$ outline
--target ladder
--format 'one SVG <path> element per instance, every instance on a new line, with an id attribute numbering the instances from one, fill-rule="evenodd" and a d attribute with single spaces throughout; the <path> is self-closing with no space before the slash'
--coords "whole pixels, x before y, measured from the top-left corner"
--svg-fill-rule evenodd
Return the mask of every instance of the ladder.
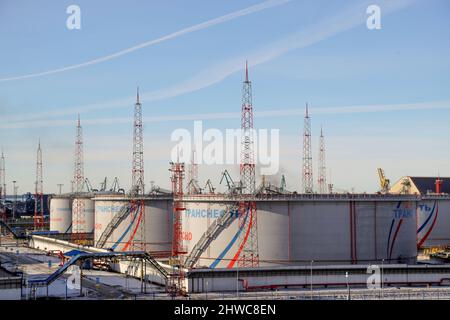
<path id="1" fill-rule="evenodd" d="M 118 227 L 123 220 L 127 218 L 130 213 L 131 209 L 131 204 L 129 203 L 123 206 L 122 206 L 118 213 L 115 215 L 101 235 L 96 245 L 97 247 L 102 248 L 105 246 L 107 240 L 111 235 L 114 230 Z"/>
<path id="2" fill-rule="evenodd" d="M 238 211 L 239 203 L 233 203 L 228 205 L 225 213 L 214 221 L 201 237 L 194 247 L 191 251 L 186 259 L 184 264 L 186 268 L 193 268 L 196 262 L 197 262 L 201 255 L 211 243 L 214 240 L 219 236 L 221 232 L 227 228 L 234 220 L 238 215 L 233 213 Z"/>

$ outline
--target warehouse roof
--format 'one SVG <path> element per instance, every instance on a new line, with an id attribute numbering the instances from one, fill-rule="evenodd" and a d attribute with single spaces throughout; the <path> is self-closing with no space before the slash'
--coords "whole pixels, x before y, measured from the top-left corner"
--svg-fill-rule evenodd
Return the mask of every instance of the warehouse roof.
<path id="1" fill-rule="evenodd" d="M 436 188 L 435 183 L 437 178 L 435 177 L 409 177 L 421 194 L 426 194 L 429 192 L 435 192 Z M 449 193 L 450 195 L 450 178 L 448 177 L 442 177 L 438 179 L 442 179 L 441 192 L 444 193 Z"/>

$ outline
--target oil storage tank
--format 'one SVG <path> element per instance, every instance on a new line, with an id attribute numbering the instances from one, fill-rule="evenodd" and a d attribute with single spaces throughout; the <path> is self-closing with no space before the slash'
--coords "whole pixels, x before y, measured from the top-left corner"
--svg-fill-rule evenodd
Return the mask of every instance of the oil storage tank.
<path id="1" fill-rule="evenodd" d="M 435 196 L 429 195 L 431 196 L 422 196 L 421 200 L 417 205 L 417 244 L 418 248 L 441 248 L 450 246 L 450 197 Z"/>
<path id="2" fill-rule="evenodd" d="M 139 218 L 140 210 L 131 210 L 119 220 L 113 219 L 123 214 L 124 208 L 131 205 L 132 199 L 128 197 L 113 195 L 94 197 L 95 207 L 95 228 L 94 233 L 95 245 L 105 248 L 109 248 L 115 251 L 128 251 L 133 250 L 136 243 L 141 241 L 140 236 L 141 224 L 145 224 L 143 229 L 145 232 L 145 249 L 150 252 L 164 252 L 168 254 L 171 249 L 172 239 L 172 197 L 168 196 L 147 196 L 143 198 L 144 204 L 144 216 Z M 101 239 L 104 243 L 98 243 Z M 139 245 L 139 251 L 143 246 Z M 134 201 L 137 204 L 141 201 Z"/>
<path id="3" fill-rule="evenodd" d="M 72 203 L 72 233 L 90 233 L 94 232 L 94 202 L 92 199 L 92 195 L 76 195 Z M 77 214 L 78 211 L 82 213 L 77 215 Z"/>
<path id="4" fill-rule="evenodd" d="M 70 233 L 72 229 L 72 201 L 71 197 L 67 195 L 68 196 L 53 196 L 50 200 L 50 231 L 57 231 L 61 233 Z"/>
<path id="5" fill-rule="evenodd" d="M 414 262 L 417 254 L 415 231 L 416 226 L 415 217 L 416 203 L 411 196 L 395 197 L 380 195 L 334 195 L 330 196 L 302 195 L 280 196 L 272 195 L 265 199 L 256 199 L 258 240 L 260 266 L 301 265 L 317 264 L 390 263 L 401 263 Z M 238 213 L 234 209 L 228 196 L 210 198 L 199 196 L 189 196 L 184 199 L 186 209 L 183 215 L 183 243 L 190 252 L 215 219 L 225 214 L 237 217 Z M 244 232 L 238 223 L 239 219 L 235 218 L 227 228 L 219 234 L 203 252 L 196 266 L 215 268 L 236 268 L 241 249 L 240 234 Z"/>

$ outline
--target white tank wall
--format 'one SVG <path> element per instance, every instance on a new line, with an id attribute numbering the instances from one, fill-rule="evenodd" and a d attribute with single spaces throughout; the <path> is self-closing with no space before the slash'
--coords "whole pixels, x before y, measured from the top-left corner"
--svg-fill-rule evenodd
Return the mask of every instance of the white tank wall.
<path id="1" fill-rule="evenodd" d="M 74 199 L 72 203 L 72 233 L 90 233 L 94 231 L 94 202 L 92 199 L 84 198 L 80 198 L 78 199 Z M 82 204 L 84 215 L 84 219 L 78 220 L 76 216 L 75 211 L 76 206 L 79 201 L 83 203 Z"/>
<path id="2" fill-rule="evenodd" d="M 72 200 L 69 198 L 52 198 L 50 201 L 50 231 L 57 231 L 61 233 L 70 233 L 72 229 Z"/>
<path id="3" fill-rule="evenodd" d="M 417 243 L 420 248 L 433 247 L 441 247 L 450 246 L 450 200 L 425 200 L 419 202 L 417 206 Z"/>
<path id="4" fill-rule="evenodd" d="M 350 228 L 350 201 L 313 201 L 271 202 L 261 201 L 256 204 L 258 208 L 258 237 L 261 266 L 268 266 L 292 264 L 309 264 L 311 260 L 318 264 L 333 263 L 361 263 L 385 260 L 385 263 L 410 260 L 414 260 L 417 253 L 415 231 L 416 224 L 414 216 L 415 202 L 355 202 L 355 222 L 353 242 L 354 248 L 353 257 Z M 219 214 L 224 214 L 225 204 L 215 203 L 187 202 L 183 218 L 184 242 L 189 252 L 207 228 Z M 238 250 L 239 240 L 233 241 L 238 231 L 238 218 L 224 231 L 205 252 L 199 262 L 198 266 L 218 267 L 228 267 Z M 215 259 L 223 255 L 222 259 Z"/>
<path id="5" fill-rule="evenodd" d="M 147 251 L 170 251 L 172 242 L 172 200 L 145 200 L 145 230 L 146 232 L 145 239 Z M 95 242 L 96 244 L 109 223 L 112 219 L 128 201 L 111 199 L 112 200 L 95 200 L 95 228 L 94 235 Z M 113 232 L 105 244 L 104 248 L 112 248 L 116 251 L 123 251 L 130 240 L 137 223 L 137 219 L 133 220 L 133 216 L 131 213 Z M 127 251 L 131 248 L 129 244 Z"/>

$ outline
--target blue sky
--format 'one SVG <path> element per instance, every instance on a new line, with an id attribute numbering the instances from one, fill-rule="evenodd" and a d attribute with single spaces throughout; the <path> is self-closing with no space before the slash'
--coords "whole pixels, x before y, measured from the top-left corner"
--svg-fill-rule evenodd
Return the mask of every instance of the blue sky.
<path id="1" fill-rule="evenodd" d="M 64 183 L 64 191 L 69 190 L 72 171 L 76 113 L 80 112 L 84 129 L 86 176 L 96 185 L 105 177 L 117 177 L 128 188 L 131 178 L 132 109 L 136 85 L 141 86 L 145 129 L 145 150 L 146 184 L 152 181 L 167 188 L 169 184 L 168 163 L 171 146 L 170 133 L 177 128 L 193 129 L 193 119 L 204 114 L 240 113 L 244 59 L 249 59 L 254 101 L 255 128 L 280 128 L 281 142 L 281 173 L 286 174 L 288 187 L 297 191 L 300 187 L 302 113 L 306 101 L 311 104 L 314 162 L 316 168 L 318 136 L 322 124 L 326 135 L 328 176 L 339 190 L 377 191 L 376 167 L 383 167 L 392 181 L 404 175 L 433 175 L 450 176 L 449 152 L 450 85 L 450 4 L 447 0 L 417 1 L 398 0 L 394 1 L 221 1 L 14 1 L 2 0 L 0 4 L 0 144 L 6 155 L 7 182 L 18 180 L 19 192 L 32 191 L 34 182 L 36 144 L 40 137 L 43 147 L 45 191 L 56 192 L 58 183 Z M 267 8 L 189 32 L 102 62 L 41 76 L 37 74 L 87 62 L 173 33 L 259 4 L 267 4 Z M 382 30 L 368 30 L 366 26 L 366 7 L 377 3 L 381 9 Z M 81 30 L 68 30 L 66 9 L 71 3 L 81 7 Z M 237 117 L 204 120 L 204 127 L 224 129 L 239 127 Z M 199 170 L 201 183 L 210 177 L 217 186 L 222 168 L 201 166 Z M 273 116 L 259 117 L 258 112 L 271 111 Z M 344 113 L 339 107 L 355 107 Z M 159 117 L 166 117 L 166 121 L 153 121 Z M 370 113 L 367 106 L 377 106 Z M 236 177 L 238 169 L 230 168 Z M 188 120 L 175 120 L 186 115 Z M 31 74 L 23 79 L 13 78 Z"/>

